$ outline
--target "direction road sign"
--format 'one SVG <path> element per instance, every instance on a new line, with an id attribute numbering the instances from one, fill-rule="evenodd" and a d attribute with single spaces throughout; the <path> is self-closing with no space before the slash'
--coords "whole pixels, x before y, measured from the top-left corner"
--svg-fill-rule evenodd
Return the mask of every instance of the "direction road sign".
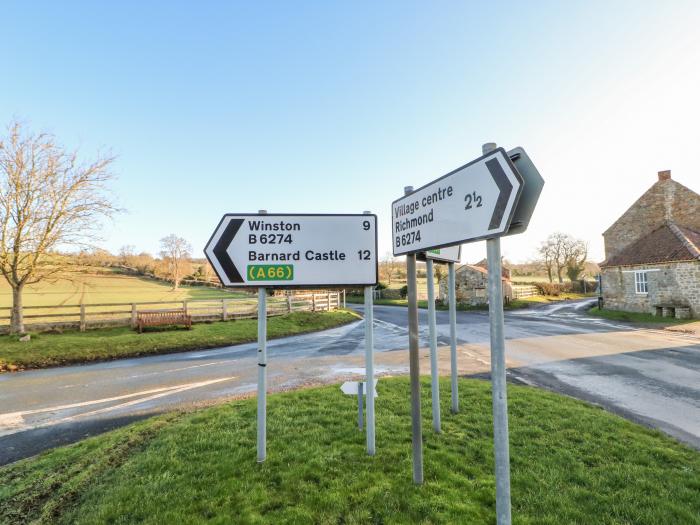
<path id="1" fill-rule="evenodd" d="M 536 167 L 522 147 L 517 147 L 508 151 L 508 155 L 518 172 L 524 180 L 523 189 L 515 209 L 507 234 L 508 235 L 523 233 L 528 227 L 530 219 L 535 208 L 545 182 Z"/>
<path id="2" fill-rule="evenodd" d="M 340 215 L 286 214 L 227 214 L 221 220 L 205 248 L 205 254 L 224 286 L 287 287 L 310 286 L 377 285 L 377 217 L 370 214 Z"/>
<path id="3" fill-rule="evenodd" d="M 437 262 L 444 262 L 448 263 L 453 262 L 460 262 L 461 258 L 461 245 L 457 245 L 455 246 L 451 246 L 433 249 L 416 254 L 418 260 L 424 261 L 428 259 L 431 259 Z"/>
<path id="4" fill-rule="evenodd" d="M 346 395 L 358 395 L 359 389 L 359 382 L 355 381 L 349 381 L 341 384 L 341 391 Z M 379 397 L 376 391 L 377 379 L 374 379 L 374 398 Z M 363 395 L 367 394 L 366 382 L 362 382 L 363 388 Z"/>
<path id="5" fill-rule="evenodd" d="M 392 245 L 394 255 L 408 254 L 481 239 L 499 237 L 507 231 L 522 189 L 523 180 L 503 148 L 498 148 L 481 157 L 416 190 L 392 203 Z"/>

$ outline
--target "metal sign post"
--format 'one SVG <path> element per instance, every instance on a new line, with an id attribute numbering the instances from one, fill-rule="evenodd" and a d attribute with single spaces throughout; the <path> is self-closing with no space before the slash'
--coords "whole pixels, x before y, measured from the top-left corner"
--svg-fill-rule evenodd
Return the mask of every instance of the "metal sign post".
<path id="1" fill-rule="evenodd" d="M 370 395 L 374 398 L 378 397 L 376 391 L 377 379 L 373 380 L 373 388 L 369 388 L 367 385 L 371 383 L 351 381 L 346 382 L 341 385 L 341 391 L 346 395 L 358 395 L 358 427 L 361 431 L 363 428 L 364 417 L 363 413 L 364 401 L 363 396 L 367 395 L 367 401 Z"/>
<path id="2" fill-rule="evenodd" d="M 416 254 L 407 254 L 407 285 L 408 307 L 409 343 L 409 358 L 411 401 L 412 431 L 413 465 L 413 481 L 417 484 L 423 484 L 422 424 L 421 417 L 419 350 L 418 315 L 417 294 Z M 404 189 L 406 194 L 412 193 L 413 188 L 409 186 Z"/>
<path id="3" fill-rule="evenodd" d="M 266 458 L 266 402 L 267 376 L 266 327 L 267 323 L 266 308 L 266 299 L 267 295 L 265 286 L 258 288 L 258 369 L 257 402 L 257 462 L 263 462 Z"/>
<path id="4" fill-rule="evenodd" d="M 457 353 L 456 343 L 457 339 L 456 332 L 456 287 L 455 264 L 453 261 L 448 264 L 448 290 L 449 312 L 450 340 L 451 379 L 451 410 L 454 415 L 459 412 Z"/>
<path id="5" fill-rule="evenodd" d="M 439 392 L 439 377 L 437 347 L 436 313 L 435 308 L 434 273 L 434 267 L 433 260 L 429 258 L 426 261 L 426 269 L 428 300 L 428 313 L 430 348 L 431 380 L 431 393 L 433 430 L 437 433 L 441 433 L 440 399 Z"/>
<path id="6" fill-rule="evenodd" d="M 364 383 L 360 382 L 358 385 L 358 427 L 361 431 L 363 428 L 363 422 L 364 418 L 363 414 L 364 396 L 363 389 Z"/>
<path id="7" fill-rule="evenodd" d="M 429 304 L 428 313 L 431 356 L 431 378 L 433 427 L 437 434 L 441 432 L 439 396 L 439 383 L 435 302 L 434 283 L 434 262 L 448 263 L 454 272 L 454 263 L 461 261 L 461 245 L 457 245 L 439 249 L 434 249 L 416 254 L 417 260 L 425 260 L 428 285 L 428 298 Z M 456 339 L 456 314 L 452 316 L 452 298 L 451 300 L 450 313 L 451 355 L 452 389 L 452 411 L 456 414 L 455 403 L 457 392 L 457 380 Z M 450 290 L 447 294 L 452 297 L 454 289 L 454 278 L 448 286 Z"/>
<path id="8" fill-rule="evenodd" d="M 493 399 L 494 443 L 496 464 L 497 508 L 497 524 L 510 525 L 511 521 L 507 407 L 503 302 L 501 278 L 500 236 L 525 232 L 540 195 L 544 181 L 523 149 L 518 147 L 508 153 L 494 144 L 486 144 L 483 148 L 483 156 L 429 183 L 415 191 L 408 186 L 403 196 L 392 203 L 392 219 L 393 255 L 407 255 L 410 370 L 411 375 L 414 457 L 414 479 L 422 479 L 422 451 L 420 447 L 420 405 L 413 407 L 418 397 L 418 337 L 415 271 L 416 254 L 454 245 L 483 239 L 487 240 L 489 306 Z M 455 271 L 453 263 L 450 267 L 450 315 L 452 388 L 452 411 L 458 411 L 456 376 L 456 316 Z"/>
<path id="9" fill-rule="evenodd" d="M 492 404 L 493 408 L 494 441 L 496 492 L 496 512 L 498 525 L 510 525 L 511 521 L 509 446 L 507 400 L 506 370 L 505 355 L 503 299 L 502 290 L 502 274 L 500 237 L 487 239 L 488 286 L 489 298 L 489 310 L 491 353 Z M 483 145 L 483 153 L 486 154 L 495 149 L 496 145 L 491 142 Z"/>
<path id="10" fill-rule="evenodd" d="M 364 290 L 365 320 L 365 344 L 366 378 L 367 384 L 374 384 L 374 350 L 373 327 L 373 287 L 367 286 Z M 375 455 L 375 399 L 374 390 L 370 389 L 367 393 L 367 425 L 366 438 L 367 453 L 371 456 Z"/>
<path id="11" fill-rule="evenodd" d="M 377 215 L 364 214 L 269 214 L 263 209 L 256 214 L 227 214 L 221 219 L 203 251 L 223 285 L 227 287 L 255 287 L 258 291 L 258 389 L 257 412 L 257 462 L 266 460 L 266 398 L 267 384 L 266 317 L 267 288 L 311 287 L 320 286 L 375 286 L 378 280 L 377 235 Z M 372 403 L 372 419 L 374 414 Z"/>
<path id="12" fill-rule="evenodd" d="M 258 287 L 258 363 L 257 408 L 257 462 L 264 462 L 266 458 L 266 416 L 267 364 L 266 339 L 267 313 L 266 303 L 267 295 L 265 287 Z M 259 214 L 263 215 L 267 214 L 266 210 L 259 210 Z"/>
<path id="13" fill-rule="evenodd" d="M 366 382 L 369 386 L 375 384 L 374 373 L 374 349 L 373 326 L 374 322 L 373 313 L 373 286 L 366 286 L 364 290 L 365 324 L 365 346 Z M 375 389 L 368 389 L 367 396 L 367 406 L 366 443 L 368 456 L 375 456 Z M 365 210 L 364 215 L 370 215 L 371 212 Z"/>

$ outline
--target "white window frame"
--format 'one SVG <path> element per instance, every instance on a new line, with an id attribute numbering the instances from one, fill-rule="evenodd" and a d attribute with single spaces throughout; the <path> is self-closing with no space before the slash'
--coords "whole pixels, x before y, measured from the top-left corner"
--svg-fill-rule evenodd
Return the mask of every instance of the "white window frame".
<path id="1" fill-rule="evenodd" d="M 634 272 L 635 293 L 639 295 L 648 295 L 648 285 L 649 283 L 648 278 L 648 274 L 647 270 L 640 270 Z"/>

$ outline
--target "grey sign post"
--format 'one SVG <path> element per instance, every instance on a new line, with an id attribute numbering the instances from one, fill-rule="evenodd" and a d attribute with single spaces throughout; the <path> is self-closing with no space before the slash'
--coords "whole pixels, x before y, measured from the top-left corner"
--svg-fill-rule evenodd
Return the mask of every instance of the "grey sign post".
<path id="1" fill-rule="evenodd" d="M 365 286 L 364 291 L 365 329 L 365 354 L 366 376 L 366 383 L 370 385 L 374 384 L 374 349 L 373 326 L 374 321 L 373 316 L 373 286 Z M 367 451 L 368 455 L 375 456 L 375 403 L 374 388 L 368 388 L 366 401 L 367 405 L 366 443 Z M 365 211 L 364 214 L 369 215 L 370 211 Z"/>
<path id="2" fill-rule="evenodd" d="M 264 462 L 266 458 L 266 417 L 267 365 L 266 337 L 267 315 L 266 303 L 267 293 L 265 287 L 258 287 L 258 373 L 257 396 L 257 462 Z M 263 215 L 267 214 L 266 210 L 259 210 L 259 214 Z"/>
<path id="3" fill-rule="evenodd" d="M 498 525 L 510 525 L 511 520 L 508 414 L 507 409 L 507 394 L 504 331 L 504 325 L 500 237 L 487 239 L 488 288 L 491 355 L 492 402 L 493 412 L 495 469 L 496 485 L 496 512 Z M 483 154 L 487 154 L 496 149 L 496 144 L 488 143 L 483 145 Z"/>
<path id="4" fill-rule="evenodd" d="M 434 263 L 447 263 L 454 270 L 454 262 L 461 260 L 461 246 L 457 245 L 439 249 L 435 249 L 417 254 L 417 258 L 426 262 L 426 268 L 429 306 L 428 312 L 430 347 L 432 405 L 433 427 L 437 433 L 441 433 L 441 417 L 439 399 L 439 380 L 436 321 L 434 283 Z M 457 396 L 457 369 L 456 346 L 456 308 L 452 316 L 453 309 L 452 307 L 455 285 L 454 280 L 448 282 L 448 293 L 451 303 L 450 312 L 451 363 L 452 412 L 456 414 L 455 403 Z"/>
<path id="5" fill-rule="evenodd" d="M 393 255 L 407 255 L 409 310 L 409 342 L 412 388 L 417 368 L 417 316 L 415 290 L 415 254 L 483 239 L 487 240 L 489 308 L 493 395 L 494 443 L 496 464 L 497 510 L 497 524 L 510 525 L 511 521 L 508 434 L 503 305 L 501 274 L 500 237 L 525 231 L 540 194 L 544 182 L 522 148 L 517 148 L 509 153 L 493 144 L 483 146 L 483 156 L 414 191 L 410 188 L 406 188 L 405 195 L 392 203 L 392 221 Z M 455 324 L 451 322 L 453 373 L 456 369 Z M 416 432 L 414 419 L 414 479 L 416 474 L 416 459 L 419 452 L 422 467 L 422 452 L 415 447 Z M 454 305 L 454 268 L 450 270 L 451 305 Z M 453 412 L 456 408 L 456 387 L 453 391 Z M 515 166 L 515 161 L 524 169 L 522 175 Z M 414 346 L 416 351 L 416 367 L 413 366 Z M 523 185 L 529 185 L 524 194 Z M 451 317 L 457 315 L 451 310 Z"/>
<path id="6" fill-rule="evenodd" d="M 378 278 L 377 237 L 377 217 L 370 214 L 269 214 L 263 209 L 256 214 L 227 214 L 221 219 L 203 251 L 223 285 L 227 287 L 255 287 L 258 293 L 258 347 L 257 460 L 262 463 L 266 458 L 266 393 L 267 389 L 266 306 L 268 288 L 340 286 L 348 285 L 361 286 L 376 285 Z M 372 398 L 372 419 L 374 416 L 374 407 Z"/>
<path id="7" fill-rule="evenodd" d="M 451 261 L 448 265 L 448 290 L 449 312 L 450 342 L 451 378 L 451 411 L 455 414 L 459 412 L 458 379 L 458 370 L 456 340 L 456 288 L 455 263 Z"/>
<path id="8" fill-rule="evenodd" d="M 436 319 L 435 302 L 434 279 L 434 264 L 432 259 L 428 258 L 426 261 L 426 269 L 428 300 L 428 311 L 429 333 L 431 373 L 431 393 L 433 430 L 437 433 L 441 433 L 440 395 L 439 397 L 439 375 L 438 364 L 437 341 Z"/>
<path id="9" fill-rule="evenodd" d="M 408 307 L 409 341 L 409 362 L 411 397 L 412 437 L 413 461 L 413 480 L 415 484 L 423 484 L 422 429 L 421 414 L 420 385 L 418 316 L 417 293 L 416 258 L 415 252 L 407 255 L 407 285 Z M 413 191 L 413 187 L 407 186 L 404 191 L 408 195 Z"/>

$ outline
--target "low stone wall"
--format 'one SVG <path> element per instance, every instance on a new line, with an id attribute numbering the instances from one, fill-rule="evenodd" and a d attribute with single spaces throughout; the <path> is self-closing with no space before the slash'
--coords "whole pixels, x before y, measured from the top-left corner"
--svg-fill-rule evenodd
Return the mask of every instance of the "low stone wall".
<path id="1" fill-rule="evenodd" d="M 611 267 L 602 269 L 602 290 L 605 308 L 619 310 L 656 314 L 656 305 L 670 305 L 689 306 L 691 318 L 700 318 L 700 261 L 642 265 L 631 267 Z M 648 288 L 648 294 L 637 294 L 635 287 L 635 271 L 647 270 Z"/>

